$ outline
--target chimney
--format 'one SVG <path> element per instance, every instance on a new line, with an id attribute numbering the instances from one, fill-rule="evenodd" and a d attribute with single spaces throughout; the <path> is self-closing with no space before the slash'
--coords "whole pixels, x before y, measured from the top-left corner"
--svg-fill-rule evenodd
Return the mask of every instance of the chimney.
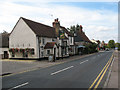
<path id="1" fill-rule="evenodd" d="M 58 18 L 53 20 L 55 21 L 52 23 L 54 28 L 59 27 L 60 27 L 60 22 L 58 20 Z"/>
<path id="2" fill-rule="evenodd" d="M 52 23 L 52 24 L 55 29 L 57 37 L 59 35 L 60 23 L 58 20 L 58 18 L 53 20 L 55 21 Z"/>
<path id="3" fill-rule="evenodd" d="M 83 29 L 82 25 L 81 24 L 80 26 L 80 30 L 78 31 L 83 32 L 82 28 Z"/>

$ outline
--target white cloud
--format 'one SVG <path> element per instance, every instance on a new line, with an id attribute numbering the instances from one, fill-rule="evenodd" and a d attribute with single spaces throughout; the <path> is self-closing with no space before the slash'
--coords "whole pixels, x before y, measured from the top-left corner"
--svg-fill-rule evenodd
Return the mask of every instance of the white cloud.
<path id="1" fill-rule="evenodd" d="M 16 0 L 10 0 L 1 4 L 0 9 L 2 13 L 0 13 L 0 32 L 2 32 L 2 30 L 6 30 L 9 32 L 11 31 L 17 21 L 21 16 L 32 20 L 38 21 L 38 22 L 52 26 L 52 23 L 55 18 L 59 18 L 61 25 L 66 27 L 70 27 L 71 25 L 82 24 L 84 29 L 86 33 L 90 39 L 94 38 L 95 39 L 101 39 L 99 40 L 105 39 L 107 42 L 107 39 L 105 33 L 108 34 L 106 33 L 110 34 L 108 35 L 111 39 L 112 35 L 113 35 L 117 33 L 117 19 L 118 21 L 117 13 L 111 11 L 105 10 L 91 10 L 93 11 L 83 8 L 70 6 L 62 5 L 49 4 L 48 2 L 42 2 L 44 3 L 40 4 L 39 0 L 37 0 L 38 2 L 37 4 L 34 0 L 34 3 L 33 0 L 29 0 L 29 3 L 33 3 L 33 5 L 24 5 L 15 3 Z M 22 2 L 27 2 L 24 0 L 22 0 Z M 21 0 L 18 0 L 18 2 L 20 1 L 21 3 Z M 53 17 L 51 16 L 52 14 L 53 16 Z"/>

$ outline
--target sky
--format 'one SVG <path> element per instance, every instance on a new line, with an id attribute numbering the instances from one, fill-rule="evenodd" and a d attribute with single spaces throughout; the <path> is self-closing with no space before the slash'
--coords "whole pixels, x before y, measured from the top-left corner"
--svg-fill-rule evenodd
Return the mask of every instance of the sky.
<path id="1" fill-rule="evenodd" d="M 42 23 L 46 25 L 52 26 L 52 21 L 53 23 L 54 19 L 59 18 L 60 24 L 65 27 L 68 28 L 72 25 L 74 25 L 78 24 L 83 26 L 83 30 L 88 37 L 89 39 L 93 39 L 103 41 L 103 40 L 107 43 L 108 41 L 112 39 L 116 42 L 118 41 L 118 4 L 117 0 L 109 0 L 111 1 L 105 0 L 99 0 L 95 2 L 95 0 L 94 1 L 90 0 L 84 0 L 84 2 L 81 0 L 70 0 L 66 1 L 60 0 L 59 1 L 53 0 L 47 0 L 43 1 L 39 0 L 1 0 L 0 3 L 0 12 L 1 10 L 0 17 L 0 32 L 4 32 L 2 31 L 5 30 L 10 33 L 20 17 L 23 17 L 32 20 Z"/>

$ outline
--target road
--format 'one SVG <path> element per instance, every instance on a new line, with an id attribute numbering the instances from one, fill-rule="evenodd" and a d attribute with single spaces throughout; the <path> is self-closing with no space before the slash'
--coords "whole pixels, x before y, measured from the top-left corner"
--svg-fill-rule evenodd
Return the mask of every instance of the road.
<path id="1" fill-rule="evenodd" d="M 113 51 L 107 51 L 105 52 L 100 52 L 93 55 L 92 55 L 79 59 L 67 62 L 57 65 L 52 66 L 45 68 L 39 69 L 32 71 L 19 74 L 8 76 L 2 78 L 2 84 L 3 88 L 6 88 L 10 90 L 18 88 L 91 88 L 89 87 L 94 88 L 92 87 L 102 88 L 104 84 L 107 77 L 108 72 L 109 68 L 109 66 L 107 66 L 112 63 L 107 63 L 109 62 L 112 55 Z M 103 74 L 101 72 L 104 68 Z M 108 65 L 106 66 L 104 70 L 105 65 Z M 101 73 L 101 75 L 99 74 Z M 112 62 L 112 59 L 111 60 Z"/>

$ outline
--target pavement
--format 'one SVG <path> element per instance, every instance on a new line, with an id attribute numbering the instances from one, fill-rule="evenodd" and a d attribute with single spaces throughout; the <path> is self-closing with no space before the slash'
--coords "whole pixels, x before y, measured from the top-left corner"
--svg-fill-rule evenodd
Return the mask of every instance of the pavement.
<path id="1" fill-rule="evenodd" d="M 117 73 L 120 73 L 120 69 L 118 69 L 118 59 L 120 62 L 120 51 L 118 52 L 119 51 L 115 51 L 113 55 L 114 55 L 114 59 L 110 67 L 109 73 L 107 79 L 106 80 L 106 84 L 105 82 L 104 88 L 107 88 L 118 89 L 116 90 L 120 89 L 120 84 L 118 80 L 118 75 L 120 75 L 120 74 Z M 119 64 L 120 64 L 120 63 L 119 62 Z"/>
<path id="2" fill-rule="evenodd" d="M 0 75 L 7 75 L 17 73 L 25 72 L 33 70 L 39 68 L 43 68 L 59 64 L 70 61 L 82 58 L 88 56 L 95 54 L 94 52 L 93 54 L 83 55 L 77 55 L 66 58 L 61 59 L 57 60 L 54 62 L 50 62 L 47 60 L 39 60 L 41 61 L 35 60 L 16 60 L 8 59 L 4 59 L 0 61 L 2 64 L 2 72 L 0 72 Z"/>
<path id="3" fill-rule="evenodd" d="M 86 56 L 82 58 L 77 58 L 77 56 L 75 56 L 76 58 L 71 57 L 71 60 L 69 58 L 66 62 L 54 65 L 49 67 L 43 68 L 39 68 L 35 70 L 18 74 L 9 75 L 9 76 L 2 77 L 2 87 L 5 88 L 12 90 L 15 89 L 20 88 L 24 89 L 22 88 L 90 88 L 90 90 L 93 88 L 103 88 L 105 82 L 108 74 L 109 72 L 109 66 L 111 65 L 112 61 L 113 54 L 112 56 L 113 51 L 108 51 L 104 52 L 101 52 Z M 59 63 L 60 62 L 58 59 L 58 62 L 56 61 L 55 63 Z M 49 63 L 53 63 L 55 62 L 51 62 Z M 72 59 L 73 58 L 73 61 Z"/>

